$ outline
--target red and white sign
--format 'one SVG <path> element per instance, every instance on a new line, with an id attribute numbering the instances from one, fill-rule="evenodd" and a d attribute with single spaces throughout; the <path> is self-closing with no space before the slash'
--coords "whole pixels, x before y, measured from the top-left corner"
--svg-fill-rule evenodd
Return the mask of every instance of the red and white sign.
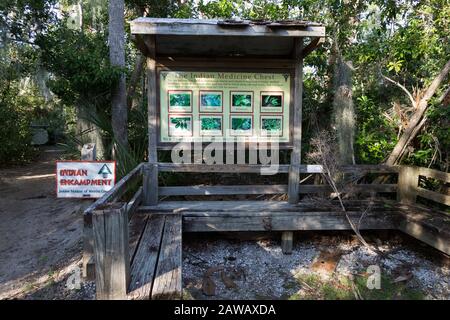
<path id="1" fill-rule="evenodd" d="M 60 198 L 99 198 L 112 189 L 115 183 L 115 173 L 116 165 L 115 161 L 56 161 L 57 197 Z"/>

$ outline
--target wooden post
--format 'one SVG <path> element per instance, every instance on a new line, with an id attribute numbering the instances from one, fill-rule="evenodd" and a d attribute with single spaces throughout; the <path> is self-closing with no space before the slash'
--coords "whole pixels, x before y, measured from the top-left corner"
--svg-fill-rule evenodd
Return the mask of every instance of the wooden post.
<path id="1" fill-rule="evenodd" d="M 92 219 L 92 214 L 83 214 L 83 247 L 82 276 L 87 280 L 93 280 L 95 276 L 95 270 L 93 258 L 93 242 Z M 88 143 L 84 144 L 81 150 L 81 160 L 86 161 L 96 161 L 96 143 Z"/>
<path id="2" fill-rule="evenodd" d="M 407 204 L 413 204 L 416 202 L 417 192 L 418 185 L 419 171 L 417 167 L 407 166 L 401 166 L 399 171 L 398 178 L 397 199 L 400 203 Z"/>
<path id="3" fill-rule="evenodd" d="M 95 273 L 94 258 L 93 256 L 94 252 L 92 218 L 92 214 L 83 214 L 83 246 L 82 269 L 82 276 L 87 280 L 91 281 L 95 279 Z"/>
<path id="4" fill-rule="evenodd" d="M 115 203 L 108 205 L 102 209 L 94 211 L 92 216 L 93 222 L 94 247 L 96 285 L 96 296 L 98 300 L 115 299 L 126 299 L 130 276 L 129 238 L 128 233 L 128 217 L 126 207 L 126 203 Z"/>
<path id="5" fill-rule="evenodd" d="M 282 232 L 281 247 L 283 253 L 286 254 L 290 254 L 292 253 L 293 243 L 293 232 L 291 231 L 284 231 L 286 232 Z"/>
<path id="6" fill-rule="evenodd" d="M 158 201 L 158 169 L 157 164 L 158 160 L 157 153 L 157 103 L 156 80 L 155 36 L 145 36 L 145 42 L 148 50 L 147 67 L 147 79 L 148 101 L 148 136 L 149 134 L 148 157 L 149 166 L 146 170 L 144 167 L 144 189 L 143 205 L 156 205 Z"/>
<path id="7" fill-rule="evenodd" d="M 303 38 L 295 38 L 295 58 L 296 60 L 294 86 L 294 101 L 293 138 L 293 149 L 291 155 L 291 161 L 289 169 L 288 198 L 289 203 L 297 203 L 299 200 L 300 167 L 301 159 L 301 148 L 302 126 L 302 103 L 303 81 L 303 59 L 302 54 L 303 42 Z"/>

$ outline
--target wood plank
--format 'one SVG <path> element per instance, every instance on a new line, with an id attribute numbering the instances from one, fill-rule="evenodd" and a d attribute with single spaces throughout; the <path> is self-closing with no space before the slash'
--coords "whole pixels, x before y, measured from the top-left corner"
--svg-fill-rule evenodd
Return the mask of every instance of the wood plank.
<path id="1" fill-rule="evenodd" d="M 103 214 L 95 214 L 92 216 L 93 222 L 93 226 L 92 230 L 93 234 L 93 253 L 95 270 L 96 292 L 96 299 L 107 299 L 108 295 L 107 293 L 109 289 L 107 285 L 104 265 L 107 263 L 106 258 L 106 245 L 105 238 L 106 240 L 105 229 L 105 219 Z"/>
<path id="2" fill-rule="evenodd" d="M 430 200 L 449 206 L 450 206 L 450 196 L 436 192 L 432 191 L 419 187 L 418 186 L 416 191 L 417 195 Z"/>
<path id="3" fill-rule="evenodd" d="M 256 165 L 251 164 L 241 165 L 240 164 L 226 165 L 227 164 L 222 165 L 192 164 L 183 164 L 163 163 L 159 162 L 158 165 L 158 170 L 161 172 L 194 172 L 201 173 L 199 172 L 208 173 L 214 172 L 227 173 L 261 173 L 261 168 L 269 168 L 268 166 Z M 287 173 L 289 165 L 279 165 L 279 173 Z"/>
<path id="4" fill-rule="evenodd" d="M 138 191 L 137 191 L 127 204 L 127 213 L 130 220 L 137 208 L 141 203 L 143 198 L 143 188 L 141 187 L 139 187 Z"/>
<path id="5" fill-rule="evenodd" d="M 141 206 L 138 210 L 143 212 L 178 213 L 185 211 L 197 211 L 201 212 L 214 211 L 260 211 L 263 209 L 274 211 L 286 210 L 297 210 L 296 206 L 283 201 L 163 201 L 154 206 Z"/>
<path id="6" fill-rule="evenodd" d="M 182 37 L 175 35 L 157 36 L 156 54 L 158 62 L 160 57 L 193 57 L 205 57 L 204 61 L 207 63 L 211 57 L 218 58 L 229 58 L 231 56 L 242 58 L 248 58 L 253 57 L 258 58 L 265 57 L 266 59 L 258 65 L 252 63 L 255 67 L 260 68 L 270 63 L 271 58 L 289 57 L 293 47 L 293 38 L 289 37 L 262 37 L 242 36 L 238 37 L 232 36 L 221 36 L 219 41 L 215 38 L 208 36 L 194 35 L 186 35 Z M 229 67 L 235 67 L 226 63 L 230 60 L 224 61 L 222 65 L 216 65 L 220 68 Z M 186 67 L 199 67 L 205 70 L 206 65 L 202 66 L 196 64 Z M 243 60 L 240 65 L 247 61 Z M 247 64 L 246 68 L 250 67 Z"/>
<path id="7" fill-rule="evenodd" d="M 403 218 L 398 229 L 413 237 L 428 244 L 433 247 L 449 255 L 450 255 L 450 228 L 448 215 L 446 213 L 433 210 L 417 205 L 403 205 L 399 204 L 397 207 L 399 214 L 401 214 Z"/>
<path id="8" fill-rule="evenodd" d="M 138 245 L 140 241 L 146 226 L 149 215 L 145 214 L 134 214 L 129 222 L 129 239 L 130 265 L 132 265 L 133 260 L 137 250 Z"/>
<path id="9" fill-rule="evenodd" d="M 416 202 L 416 198 L 418 185 L 418 171 L 417 167 L 407 166 L 401 166 L 399 173 L 398 180 L 398 184 L 397 199 L 400 203 L 407 204 L 413 204 Z"/>
<path id="10" fill-rule="evenodd" d="M 125 203 L 115 203 L 93 213 L 94 248 L 95 258 L 96 288 L 97 299 L 101 300 L 106 299 L 125 299 L 130 278 L 129 238 L 128 235 L 128 217 Z"/>
<path id="11" fill-rule="evenodd" d="M 294 102 L 293 136 L 293 149 L 291 155 L 288 179 L 288 198 L 290 203 L 297 203 L 299 200 L 299 188 L 300 174 L 301 154 L 302 124 L 302 105 L 303 83 L 303 59 L 301 55 L 303 48 L 303 38 L 296 38 L 294 48 L 294 56 L 297 61 L 295 68 L 294 89 Z"/>
<path id="12" fill-rule="evenodd" d="M 309 44 L 303 49 L 302 54 L 303 59 L 315 49 L 319 46 L 325 42 L 325 37 L 315 37 L 317 38 L 313 38 Z"/>
<path id="13" fill-rule="evenodd" d="M 210 172 L 233 173 L 260 173 L 262 168 L 266 168 L 267 166 L 252 164 L 238 164 L 226 165 L 228 164 L 218 165 L 196 164 L 195 163 L 189 164 L 177 164 L 160 162 L 157 169 L 161 172 L 197 172 L 199 173 L 204 172 L 208 173 Z M 360 174 L 375 173 L 397 173 L 399 170 L 399 166 L 379 165 L 345 165 L 340 168 L 341 171 L 345 173 L 356 173 Z M 323 168 L 319 165 L 299 165 L 300 173 L 321 173 Z M 280 163 L 278 173 L 288 173 L 289 169 L 289 165 L 281 164 Z"/>
<path id="14" fill-rule="evenodd" d="M 84 214 L 90 214 L 98 207 L 104 205 L 109 202 L 113 202 L 117 200 L 126 192 L 129 185 L 137 181 L 140 177 L 144 165 L 145 164 L 141 163 L 132 170 L 117 183 L 115 185 L 112 189 L 107 192 L 100 198 L 88 207 L 84 212 Z"/>
<path id="15" fill-rule="evenodd" d="M 263 69 L 292 69 L 295 65 L 295 60 L 291 59 L 273 59 L 249 57 L 210 57 L 212 56 L 204 57 L 165 57 L 159 56 L 157 60 L 157 68 L 170 69 L 174 67 L 188 67 L 192 68 L 196 67 L 205 68 L 223 68 L 224 65 L 231 66 L 234 68 L 241 68 L 250 69 L 254 68 Z"/>
<path id="16" fill-rule="evenodd" d="M 157 267 L 156 274 L 152 288 L 151 299 L 181 299 L 182 293 L 181 269 L 182 263 L 182 226 L 181 215 L 172 215 L 166 217 L 166 221 L 162 240 L 160 253 Z"/>
<path id="17" fill-rule="evenodd" d="M 187 186 L 165 187 L 160 187 L 160 195 L 164 196 L 185 195 L 226 195 L 249 194 L 280 194 L 287 193 L 287 185 L 234 185 L 230 186 Z"/>
<path id="18" fill-rule="evenodd" d="M 151 215 L 148 220 L 143 234 L 134 257 L 132 266 L 131 267 L 131 277 L 128 297 L 132 299 L 146 300 L 150 298 L 152 284 L 154 277 L 161 242 L 162 234 L 164 227 L 165 216 L 161 215 Z"/>
<path id="19" fill-rule="evenodd" d="M 291 204 L 286 201 L 163 201 L 154 206 L 143 206 L 139 207 L 138 212 L 144 212 L 162 214 L 172 213 L 193 212 L 205 213 L 209 215 L 221 212 L 238 212 L 242 215 L 248 212 L 289 212 L 298 213 L 325 210 L 330 210 L 339 206 L 337 203 L 333 207 L 326 203 L 320 209 L 317 201 L 308 202 L 302 201 L 301 203 Z M 362 208 L 367 208 L 370 202 L 364 201 L 346 201 L 345 204 L 349 209 L 353 208 L 357 209 Z M 375 202 L 371 204 L 371 208 L 385 208 L 386 210 L 395 206 L 386 204 L 382 202 Z M 387 201 L 385 203 L 391 203 Z"/>
<path id="20" fill-rule="evenodd" d="M 421 167 L 419 167 L 418 170 L 419 175 L 424 176 L 428 178 L 433 178 L 442 181 L 446 183 L 450 183 L 450 173 L 448 173 L 432 169 Z"/>
<path id="21" fill-rule="evenodd" d="M 282 212 L 245 213 L 244 215 L 235 214 L 231 216 L 227 214 L 223 216 L 217 215 L 209 215 L 201 216 L 193 215 L 189 212 L 183 212 L 183 232 L 216 232 L 221 231 L 225 232 L 240 231 L 284 231 L 311 230 L 352 230 L 345 216 L 340 212 L 334 212 L 326 212 L 296 213 L 295 214 Z M 398 224 L 398 215 L 394 212 L 370 212 L 365 214 L 364 218 L 361 222 L 360 229 L 396 229 Z M 358 223 L 360 216 L 364 211 L 348 213 L 354 223 Z"/>
<path id="22" fill-rule="evenodd" d="M 157 90 L 156 57 L 156 41 L 154 36 L 149 36 L 145 38 L 148 51 L 149 52 L 147 60 L 147 73 L 148 121 L 148 164 L 144 171 L 144 195 L 143 202 L 147 205 L 153 205 L 157 203 L 158 199 L 158 171 L 157 164 L 158 160 L 157 151 L 157 123 L 158 119 L 157 110 Z"/>
<path id="23" fill-rule="evenodd" d="M 282 37 L 321 37 L 325 36 L 325 27 L 315 23 L 311 23 L 306 26 L 300 26 L 296 28 L 289 27 L 285 28 L 269 28 L 263 25 L 250 25 L 245 28 L 225 28 L 217 25 L 218 20 L 206 19 L 197 20 L 187 19 L 163 19 L 142 17 L 132 21 L 130 24 L 132 34 L 165 35 L 186 35 L 209 36 L 259 36 Z"/>
<path id="24" fill-rule="evenodd" d="M 83 214 L 83 246 L 82 269 L 82 276 L 87 280 L 91 281 L 95 279 L 94 246 L 94 239 L 92 223 L 92 214 Z"/>
<path id="25" fill-rule="evenodd" d="M 288 191 L 288 185 L 241 185 L 219 186 L 206 186 L 198 185 L 196 186 L 184 186 L 162 187 L 159 188 L 159 195 L 164 196 L 191 195 L 238 195 L 243 194 L 247 195 L 262 194 L 286 194 Z M 397 188 L 397 184 L 359 184 L 351 187 L 351 191 L 360 193 L 383 192 L 396 192 Z M 331 186 L 323 185 L 305 185 L 301 184 L 299 192 L 301 194 L 306 194 L 328 192 L 332 192 Z"/>
<path id="26" fill-rule="evenodd" d="M 95 268 L 93 264 L 94 259 L 92 259 L 94 254 L 93 249 L 94 244 L 92 226 L 92 212 L 97 208 L 104 205 L 109 202 L 117 201 L 127 190 L 128 186 L 138 180 L 142 174 L 143 164 L 142 162 L 120 180 L 113 188 L 89 206 L 83 213 L 83 276 L 87 279 L 94 279 L 95 275 Z"/>
<path id="27" fill-rule="evenodd" d="M 286 232 L 282 232 L 281 239 L 281 248 L 283 253 L 286 254 L 290 254 L 292 253 L 293 243 L 293 232 L 291 231 L 284 231 Z"/>

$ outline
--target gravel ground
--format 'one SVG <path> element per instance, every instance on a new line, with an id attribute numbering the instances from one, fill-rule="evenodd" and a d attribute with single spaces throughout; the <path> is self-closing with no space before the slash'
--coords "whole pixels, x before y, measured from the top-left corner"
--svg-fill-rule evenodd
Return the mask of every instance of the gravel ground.
<path id="1" fill-rule="evenodd" d="M 382 274 L 390 279 L 396 279 L 407 287 L 419 291 L 425 299 L 450 299 L 450 272 L 448 258 L 418 243 L 397 234 L 391 234 L 383 240 L 371 234 L 372 242 L 380 252 L 374 252 L 361 245 L 347 232 L 342 235 L 315 235 L 295 242 L 291 256 L 282 254 L 278 239 L 249 240 L 245 241 L 217 239 L 184 239 L 183 250 L 183 269 L 184 297 L 191 299 L 287 299 L 302 290 L 302 285 L 296 280 L 303 275 L 316 275 L 325 282 L 340 277 L 365 273 L 369 265 L 379 265 Z M 329 252 L 341 252 L 335 271 L 330 273 L 311 269 L 312 265 L 322 251 Z M 211 280 L 216 290 L 206 290 L 203 288 L 211 289 Z M 232 280 L 231 284 L 223 279 L 224 275 L 228 279 Z"/>
<path id="2" fill-rule="evenodd" d="M 183 240 L 183 299 L 291 299 L 297 295 L 308 291 L 307 299 L 328 299 L 320 294 L 311 294 L 311 290 L 321 291 L 329 283 L 337 284 L 336 279 L 364 273 L 370 265 L 379 265 L 382 275 L 392 279 L 401 279 L 402 286 L 420 293 L 423 299 L 450 299 L 450 265 L 449 258 L 414 240 L 395 232 L 386 234 L 372 233 L 365 237 L 372 245 L 376 245 L 378 252 L 374 252 L 361 245 L 350 232 L 338 233 L 325 233 L 304 233 L 296 235 L 292 255 L 285 255 L 281 252 L 278 235 L 260 237 L 238 240 L 238 235 L 186 235 Z M 95 283 L 82 281 L 79 288 L 75 289 L 68 286 L 70 276 L 81 266 L 81 256 L 79 255 L 59 266 L 55 266 L 53 274 L 49 274 L 44 280 L 25 290 L 23 295 L 12 297 L 22 299 L 55 299 L 90 300 L 95 298 Z M 337 258 L 332 272 L 314 267 L 322 252 L 331 252 Z M 307 279 L 313 276 L 321 281 L 312 287 L 310 282 L 297 279 Z"/>

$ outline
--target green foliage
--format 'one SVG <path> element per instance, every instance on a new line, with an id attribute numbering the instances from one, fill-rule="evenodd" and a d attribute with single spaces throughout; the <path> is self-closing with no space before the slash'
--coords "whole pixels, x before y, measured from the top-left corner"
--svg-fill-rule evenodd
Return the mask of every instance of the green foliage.
<path id="1" fill-rule="evenodd" d="M 356 292 L 365 300 L 420 300 L 424 299 L 424 294 L 420 291 L 409 287 L 402 283 L 393 283 L 393 279 L 389 276 L 381 275 L 381 289 L 367 289 L 367 276 L 355 276 L 354 280 L 344 276 L 337 278 L 333 278 L 326 280 L 315 274 L 303 274 L 295 276 L 299 284 L 304 290 L 289 297 L 289 300 L 318 299 L 331 300 L 354 300 Z"/>
<path id="2" fill-rule="evenodd" d="M 66 27 L 64 22 L 51 28 L 48 33 L 39 36 L 36 40 L 41 49 L 41 61 L 44 67 L 54 74 L 54 78 L 49 81 L 49 85 L 52 91 L 61 99 L 64 104 L 72 105 L 79 104 L 81 100 L 94 99 L 108 99 L 110 89 L 118 79 L 122 70 L 116 67 L 112 67 L 109 62 L 109 52 L 106 43 L 107 39 L 105 33 L 86 33 L 82 31 L 72 30 Z"/>
<path id="3" fill-rule="evenodd" d="M 4 94 L 0 102 L 0 166 L 25 162 L 31 159 L 34 154 L 34 149 L 31 145 L 31 140 L 32 134 L 30 129 L 30 125 L 32 120 L 32 112 L 34 104 L 40 102 L 35 100 L 34 96 L 19 95 L 17 87 L 15 90 L 11 90 L 6 97 Z"/>
<path id="4" fill-rule="evenodd" d="M 357 128 L 355 146 L 357 161 L 361 163 L 381 163 L 393 148 L 401 131 L 402 115 L 394 110 L 394 105 L 405 111 L 409 106 L 409 100 L 400 89 L 383 81 L 381 73 L 405 85 L 409 91 L 427 87 L 450 56 L 450 35 L 448 31 L 450 12 L 450 3 L 446 0 L 408 1 L 374 0 L 370 1 L 300 0 L 213 0 L 209 1 L 141 0 L 127 0 L 127 21 L 142 16 L 185 18 L 201 16 L 206 18 L 299 19 L 321 22 L 327 26 L 327 38 L 323 45 L 306 57 L 304 64 L 303 125 L 303 137 L 302 152 L 308 152 L 310 137 L 320 130 L 330 130 L 333 89 L 334 65 L 338 54 L 354 64 L 352 89 L 357 118 Z M 52 136 L 61 137 L 63 131 L 68 149 L 76 150 L 75 146 L 83 141 L 82 133 L 75 134 L 74 110 L 87 110 L 88 118 L 99 127 L 108 149 L 113 142 L 110 126 L 110 89 L 122 72 L 131 73 L 137 51 L 127 36 L 127 70 L 110 67 L 107 43 L 107 0 L 81 1 L 83 8 L 83 30 L 71 30 L 66 27 L 65 19 L 56 16 L 55 0 L 13 0 L 0 2 L 0 36 L 2 43 L 0 58 L 0 85 L 2 133 L 0 140 L 20 148 L 8 155 L 2 151 L 2 162 L 29 159 L 33 149 L 29 144 L 30 134 L 28 127 L 30 122 L 49 123 Z M 410 143 L 404 163 L 435 167 L 444 170 L 448 167 L 450 140 L 448 125 L 450 109 L 437 103 L 437 98 L 448 85 L 447 79 L 430 103 L 426 124 L 416 138 Z M 147 129 L 144 87 L 140 83 L 136 95 L 143 97 L 138 106 L 129 111 L 129 131 L 130 149 L 125 156 L 139 161 L 146 158 Z M 48 85 L 58 99 L 48 100 L 35 88 L 25 94 L 19 90 L 23 81 L 35 78 L 39 65 L 52 74 Z M 252 126 L 251 119 L 233 118 L 232 129 L 249 130 Z M 233 95 L 233 105 L 242 107 L 252 105 L 248 95 Z M 267 95 L 262 103 L 267 107 L 281 106 L 281 99 Z M 223 104 L 218 96 L 208 95 L 203 105 L 216 106 Z M 63 6 L 74 3 L 74 0 L 64 0 L 57 3 Z M 180 105 L 187 106 L 187 97 L 183 97 Z M 185 128 L 188 123 L 179 123 L 179 128 Z M 213 121 L 204 124 L 213 126 Z"/>

